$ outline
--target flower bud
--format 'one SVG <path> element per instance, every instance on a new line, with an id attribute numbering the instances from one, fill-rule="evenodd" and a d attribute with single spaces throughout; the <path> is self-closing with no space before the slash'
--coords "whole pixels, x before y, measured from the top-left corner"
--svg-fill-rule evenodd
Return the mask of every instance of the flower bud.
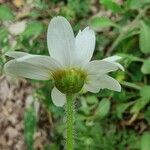
<path id="1" fill-rule="evenodd" d="M 86 76 L 87 76 L 85 72 L 79 69 L 67 69 L 65 70 L 60 70 L 53 73 L 53 77 L 55 82 L 55 85 L 59 91 L 60 90 L 63 93 L 67 94 L 68 93 L 73 93 L 71 94 L 79 92 L 82 88 L 85 82 L 86 78 Z"/>

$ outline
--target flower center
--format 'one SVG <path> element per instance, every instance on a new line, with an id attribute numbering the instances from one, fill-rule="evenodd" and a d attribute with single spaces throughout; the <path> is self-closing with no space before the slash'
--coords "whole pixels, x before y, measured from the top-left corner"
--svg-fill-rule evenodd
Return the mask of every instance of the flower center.
<path id="1" fill-rule="evenodd" d="M 53 77 L 55 82 L 55 85 L 59 91 L 60 90 L 63 93 L 67 94 L 68 93 L 75 93 L 79 92 L 82 88 L 85 82 L 86 78 L 86 72 L 80 69 L 72 68 L 73 69 L 60 70 L 53 73 Z"/>

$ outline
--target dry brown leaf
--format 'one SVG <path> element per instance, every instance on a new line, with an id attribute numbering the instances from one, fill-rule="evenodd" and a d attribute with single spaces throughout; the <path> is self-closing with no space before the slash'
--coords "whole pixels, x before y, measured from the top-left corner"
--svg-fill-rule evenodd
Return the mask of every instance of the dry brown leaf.
<path id="1" fill-rule="evenodd" d="M 17 7 L 19 8 L 19 7 L 23 6 L 24 2 L 24 0 L 13 0 L 13 4 Z"/>
<path id="2" fill-rule="evenodd" d="M 9 32 L 14 35 L 18 35 L 24 32 L 26 25 L 26 21 L 24 20 L 22 21 L 16 22 L 9 25 L 8 28 Z"/>

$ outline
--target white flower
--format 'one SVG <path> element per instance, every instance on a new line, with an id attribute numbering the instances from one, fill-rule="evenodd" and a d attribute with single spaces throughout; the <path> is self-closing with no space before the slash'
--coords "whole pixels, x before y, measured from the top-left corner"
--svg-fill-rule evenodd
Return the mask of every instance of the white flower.
<path id="1" fill-rule="evenodd" d="M 123 66 L 116 62 L 122 57 L 117 56 L 109 57 L 102 60 L 98 60 L 90 61 L 94 51 L 95 45 L 95 35 L 93 30 L 88 27 L 86 27 L 83 31 L 79 31 L 79 32 L 75 38 L 72 28 L 70 24 L 64 17 L 59 16 L 53 18 L 50 23 L 48 29 L 47 36 L 47 40 L 48 48 L 50 56 L 32 55 L 27 53 L 21 52 L 9 52 L 5 54 L 8 56 L 14 58 L 5 64 L 4 69 L 7 74 L 17 76 L 33 79 L 42 80 L 54 80 L 56 87 L 54 87 L 51 94 L 53 102 L 56 106 L 64 106 L 66 98 L 65 97 L 65 92 L 73 92 L 73 93 L 77 92 L 83 88 L 96 94 L 101 89 L 105 88 L 116 91 L 121 91 L 121 87 L 118 81 L 107 75 L 110 72 L 115 71 L 120 68 L 120 69 L 124 70 Z"/>

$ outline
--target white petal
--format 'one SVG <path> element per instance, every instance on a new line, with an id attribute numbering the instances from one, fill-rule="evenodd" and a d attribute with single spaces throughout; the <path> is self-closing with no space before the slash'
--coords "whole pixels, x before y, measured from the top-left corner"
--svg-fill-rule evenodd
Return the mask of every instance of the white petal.
<path id="1" fill-rule="evenodd" d="M 29 54 L 24 52 L 14 51 L 9 51 L 11 52 L 6 52 L 5 55 L 13 58 L 17 58 L 22 57 L 26 55 L 31 55 Z"/>
<path id="2" fill-rule="evenodd" d="M 108 61 L 112 61 L 113 62 L 121 59 L 123 57 L 121 57 L 117 55 L 109 57 L 108 57 L 102 60 Z"/>
<path id="3" fill-rule="evenodd" d="M 121 91 L 121 87 L 118 81 L 111 77 L 107 75 L 104 75 L 100 77 L 99 78 L 98 80 L 100 84 L 100 88 L 102 89 L 106 88 L 112 90 L 120 92 Z"/>
<path id="4" fill-rule="evenodd" d="M 49 56 L 37 55 L 33 55 L 30 54 L 26 55 L 22 57 L 16 59 L 16 61 L 20 62 L 24 62 L 28 63 L 32 65 L 39 66 L 44 68 L 47 69 L 52 72 L 62 68 L 62 67 L 58 61 L 54 59 Z"/>
<path id="5" fill-rule="evenodd" d="M 97 82 L 97 77 L 93 75 L 89 75 L 88 77 L 88 81 L 84 86 L 83 88 L 87 90 L 88 91 L 92 92 L 93 93 L 98 93 L 100 89 L 99 82 Z"/>
<path id="6" fill-rule="evenodd" d="M 116 62 L 113 62 L 113 64 L 115 64 L 117 66 L 119 66 L 117 67 L 123 71 L 125 70 L 123 66 L 120 64 Z"/>
<path id="7" fill-rule="evenodd" d="M 85 66 L 84 70 L 85 69 L 86 69 L 89 75 L 90 74 L 104 74 L 109 72 L 116 71 L 118 68 L 118 66 L 113 63 L 107 61 L 99 60 L 95 60 L 90 62 Z"/>
<path id="8" fill-rule="evenodd" d="M 41 80 L 49 80 L 51 77 L 51 72 L 47 69 L 44 68 L 40 66 L 36 66 L 26 62 L 19 62 L 14 59 L 15 60 L 12 60 L 8 62 L 4 65 L 4 70 L 6 73 L 6 74 L 14 76 L 23 77 L 32 79 Z"/>
<path id="9" fill-rule="evenodd" d="M 69 22 L 63 17 L 57 16 L 59 17 L 54 17 L 51 21 L 48 27 L 47 38 L 48 49 L 51 56 L 52 57 L 61 63 L 61 64 L 65 66 L 69 66 L 71 63 L 71 57 L 75 56 L 73 54 L 75 47 L 75 43 L 74 34 L 71 26 Z"/>
<path id="10" fill-rule="evenodd" d="M 43 67 L 52 71 L 55 71 L 62 68 L 62 67 L 58 61 L 54 59 L 49 56 L 37 55 L 33 55 L 23 52 L 7 52 L 5 55 L 16 59 L 16 61 L 21 62 L 26 62 L 31 64 L 34 65 Z"/>
<path id="11" fill-rule="evenodd" d="M 65 104 L 66 98 L 65 94 L 61 93 L 55 86 L 52 90 L 51 94 L 52 100 L 55 105 L 59 107 L 61 107 Z"/>
<path id="12" fill-rule="evenodd" d="M 89 80 L 86 85 L 85 88 L 89 91 L 96 93 L 97 92 L 101 89 L 105 89 L 105 88 L 116 91 L 120 92 L 121 91 L 121 87 L 118 81 L 107 75 L 103 75 L 98 77 L 96 76 L 91 76 L 87 77 L 89 78 Z"/>
<path id="13" fill-rule="evenodd" d="M 114 56 L 108 57 L 102 60 L 106 61 L 111 62 L 115 64 L 117 67 L 118 65 L 118 68 L 122 70 L 123 71 L 124 71 L 124 67 L 120 64 L 116 62 L 116 61 L 121 59 L 122 57 L 115 55 L 117 56 Z"/>
<path id="14" fill-rule="evenodd" d="M 95 47 L 95 34 L 93 30 L 88 27 L 87 27 L 81 32 L 80 30 L 75 39 L 75 48 L 76 46 L 75 50 L 76 62 L 77 63 L 81 65 L 82 64 L 80 63 L 85 64 L 90 61 L 90 60 L 92 57 Z"/>

